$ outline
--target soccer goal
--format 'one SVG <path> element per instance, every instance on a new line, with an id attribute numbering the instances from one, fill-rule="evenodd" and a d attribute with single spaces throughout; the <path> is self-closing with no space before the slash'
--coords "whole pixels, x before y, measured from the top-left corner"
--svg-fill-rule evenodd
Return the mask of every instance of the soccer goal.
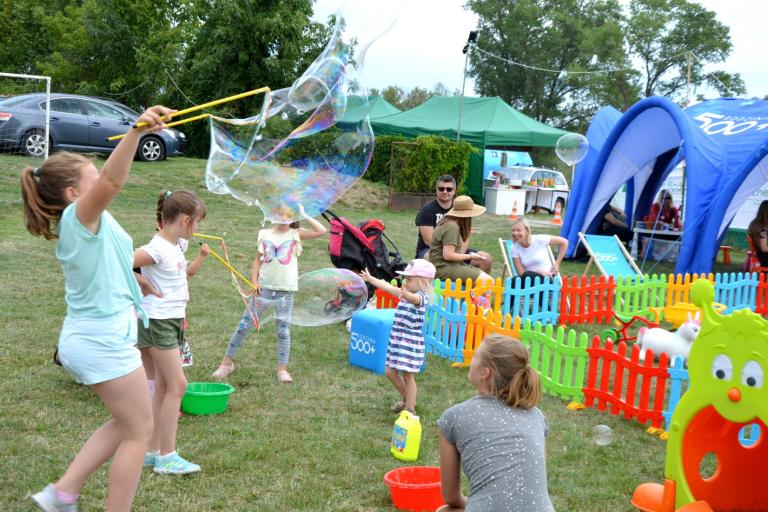
<path id="1" fill-rule="evenodd" d="M 22 155 L 40 161 L 48 157 L 50 136 L 50 99 L 51 79 L 47 76 L 41 76 L 0 72 L 0 157 L 7 155 Z"/>

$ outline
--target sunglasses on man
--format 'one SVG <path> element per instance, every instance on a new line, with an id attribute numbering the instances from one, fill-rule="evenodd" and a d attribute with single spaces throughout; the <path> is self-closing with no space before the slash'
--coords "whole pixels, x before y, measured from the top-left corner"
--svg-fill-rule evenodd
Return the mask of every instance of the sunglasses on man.
<path id="1" fill-rule="evenodd" d="M 438 191 L 441 192 L 451 192 L 455 189 L 452 187 L 437 187 Z"/>

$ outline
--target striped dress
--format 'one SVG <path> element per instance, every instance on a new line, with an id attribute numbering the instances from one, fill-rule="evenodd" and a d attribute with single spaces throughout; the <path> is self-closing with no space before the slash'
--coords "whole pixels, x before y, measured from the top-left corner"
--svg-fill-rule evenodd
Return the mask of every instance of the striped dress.
<path id="1" fill-rule="evenodd" d="M 426 308 L 426 294 L 419 290 L 416 294 L 420 299 L 419 305 L 415 305 L 403 299 L 399 301 L 394 316 L 385 363 L 387 367 L 402 371 L 417 372 L 421 369 L 425 355 L 425 349 L 423 333 L 423 326 Z"/>

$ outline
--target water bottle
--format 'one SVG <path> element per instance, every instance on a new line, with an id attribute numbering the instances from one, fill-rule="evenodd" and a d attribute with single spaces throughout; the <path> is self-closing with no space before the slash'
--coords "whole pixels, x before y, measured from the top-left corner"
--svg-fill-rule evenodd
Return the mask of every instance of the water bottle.
<path id="1" fill-rule="evenodd" d="M 393 427 L 390 450 L 392 455 L 396 458 L 405 461 L 413 461 L 417 460 L 419 451 L 421 435 L 421 426 L 419 417 L 406 410 L 401 412 Z"/>

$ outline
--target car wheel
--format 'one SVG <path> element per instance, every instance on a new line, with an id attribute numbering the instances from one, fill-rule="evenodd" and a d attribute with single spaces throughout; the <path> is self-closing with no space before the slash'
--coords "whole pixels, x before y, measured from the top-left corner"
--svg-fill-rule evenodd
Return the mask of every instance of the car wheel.
<path id="1" fill-rule="evenodd" d="M 21 149 L 26 156 L 35 157 L 43 157 L 45 154 L 46 146 L 44 133 L 40 130 L 31 130 L 24 134 L 21 140 Z"/>
<path id="2" fill-rule="evenodd" d="M 161 160 L 165 158 L 165 148 L 162 140 L 156 137 L 150 136 L 143 139 L 140 143 L 137 155 L 140 160 L 150 162 Z"/>

